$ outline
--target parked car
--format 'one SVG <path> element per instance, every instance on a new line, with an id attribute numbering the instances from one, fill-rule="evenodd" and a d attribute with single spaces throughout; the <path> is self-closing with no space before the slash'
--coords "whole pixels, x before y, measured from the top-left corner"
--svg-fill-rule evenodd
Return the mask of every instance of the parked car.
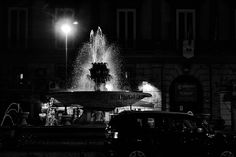
<path id="1" fill-rule="evenodd" d="M 207 123 L 201 119 L 198 118 L 191 113 L 170 112 L 156 111 L 123 111 L 112 118 L 106 128 L 106 145 L 110 156 L 147 157 L 158 156 L 206 156 L 233 157 L 234 153 L 232 147 L 228 147 L 224 134 L 215 133 Z"/>

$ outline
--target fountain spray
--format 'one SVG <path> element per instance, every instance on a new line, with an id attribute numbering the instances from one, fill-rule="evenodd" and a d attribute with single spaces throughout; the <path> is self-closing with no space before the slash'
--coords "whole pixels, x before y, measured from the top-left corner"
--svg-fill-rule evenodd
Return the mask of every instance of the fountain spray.
<path id="1" fill-rule="evenodd" d="M 115 46 L 108 44 L 104 35 L 100 27 L 99 26 L 95 33 L 92 29 L 90 35 L 90 39 L 88 43 L 85 43 L 79 53 L 74 66 L 74 73 L 72 85 L 72 90 L 79 91 L 105 91 L 114 90 L 119 91 L 120 69 L 120 61 L 118 56 L 119 54 Z"/>

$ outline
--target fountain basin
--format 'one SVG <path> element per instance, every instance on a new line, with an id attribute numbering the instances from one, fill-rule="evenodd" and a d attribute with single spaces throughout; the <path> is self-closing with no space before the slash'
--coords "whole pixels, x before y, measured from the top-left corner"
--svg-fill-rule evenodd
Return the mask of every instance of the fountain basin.
<path id="1" fill-rule="evenodd" d="M 84 109 L 90 109 L 111 110 L 117 107 L 120 107 L 129 106 L 142 99 L 146 97 L 151 97 L 151 94 L 147 93 L 140 92 L 136 92 L 116 91 L 67 91 L 60 91 L 56 92 L 51 92 L 46 95 L 49 97 L 55 98 L 58 102 L 59 100 L 58 104 L 62 104 L 64 106 L 70 106 L 73 104 L 77 104 L 83 106 Z"/>

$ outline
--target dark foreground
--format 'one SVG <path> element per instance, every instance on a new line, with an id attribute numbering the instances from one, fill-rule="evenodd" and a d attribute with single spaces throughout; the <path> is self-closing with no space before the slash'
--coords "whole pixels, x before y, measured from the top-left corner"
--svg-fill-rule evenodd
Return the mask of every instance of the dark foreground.
<path id="1" fill-rule="evenodd" d="M 0 157 L 108 157 L 112 155 L 108 151 L 108 147 L 105 146 L 105 126 L 99 125 L 85 125 L 81 126 L 45 126 L 35 127 L 35 126 L 7 128 L 0 128 Z"/>
<path id="2" fill-rule="evenodd" d="M 0 141 L 0 157 L 106 157 L 106 150 L 104 144 L 104 138 L 105 140 L 104 131 L 104 127 L 97 125 L 93 126 L 86 126 L 72 127 L 68 126 L 58 127 L 25 127 L 5 128 L 1 128 Z"/>

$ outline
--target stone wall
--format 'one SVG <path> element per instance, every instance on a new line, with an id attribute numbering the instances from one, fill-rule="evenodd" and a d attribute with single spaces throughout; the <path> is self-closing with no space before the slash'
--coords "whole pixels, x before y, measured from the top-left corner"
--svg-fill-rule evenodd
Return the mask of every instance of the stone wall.
<path id="1" fill-rule="evenodd" d="M 233 82 L 236 82 L 236 64 L 193 64 L 186 66 L 179 64 L 136 64 L 136 81 L 141 83 L 143 81 L 148 81 L 153 84 L 158 86 L 161 91 L 162 95 L 162 109 L 168 111 L 170 107 L 170 87 L 173 81 L 184 74 L 191 76 L 197 80 L 198 80 L 202 89 L 203 104 L 198 104 L 202 106 L 202 110 L 203 114 L 207 114 L 211 116 L 212 121 L 217 121 L 222 119 L 222 118 L 226 120 L 225 124 L 230 125 L 230 112 L 225 110 L 224 104 L 227 104 L 229 108 L 233 104 L 232 99 L 228 96 L 226 97 L 230 100 L 222 100 L 221 95 L 222 91 L 232 92 Z"/>

